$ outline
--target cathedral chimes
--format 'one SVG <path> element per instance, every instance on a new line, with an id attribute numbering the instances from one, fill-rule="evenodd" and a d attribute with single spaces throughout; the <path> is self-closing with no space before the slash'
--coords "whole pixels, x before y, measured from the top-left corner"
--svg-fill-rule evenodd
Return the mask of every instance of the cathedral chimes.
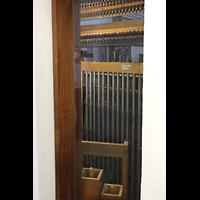
<path id="1" fill-rule="evenodd" d="M 144 31 L 142 30 L 135 30 L 131 31 L 126 31 L 106 33 L 95 33 L 89 34 L 91 33 L 85 34 L 81 34 L 81 42 L 99 42 L 103 40 L 107 41 L 110 40 L 116 40 L 127 39 L 138 38 L 143 37 L 144 33 Z"/>
<path id="2" fill-rule="evenodd" d="M 81 4 L 81 9 L 80 16 L 81 20 L 85 20 L 99 18 L 112 17 L 116 16 L 132 14 L 137 13 L 144 12 L 144 1 L 128 0 L 109 0 L 105 1 L 101 0 L 94 0 L 90 1 L 82 1 Z"/>
<path id="3" fill-rule="evenodd" d="M 140 172 L 140 149 L 136 147 L 140 146 L 141 125 L 142 95 L 143 61 L 144 13 L 144 1 L 140 0 L 80 0 L 80 17 L 81 23 L 80 33 L 82 57 L 81 66 L 81 82 L 82 94 L 81 98 L 82 108 L 83 129 L 82 134 L 84 156 L 83 157 L 83 166 L 82 183 L 83 200 L 106 200 L 110 199 L 115 200 L 139 200 Z M 129 141 L 129 154 L 122 158 L 108 153 L 112 152 L 114 146 L 122 145 L 124 141 Z M 109 149 L 103 149 L 102 144 L 107 148 L 108 143 L 113 148 Z M 99 171 L 103 170 L 100 177 L 94 174 Z"/>
<path id="4" fill-rule="evenodd" d="M 86 33 L 82 33 L 81 36 L 81 45 L 84 46 L 101 46 L 105 45 L 108 46 L 127 45 L 132 44 L 132 43 L 138 46 L 142 46 L 142 40 L 144 35 L 144 31 L 142 30 L 131 30 L 133 31 L 128 30 L 127 31 L 111 32 L 106 32 Z"/>

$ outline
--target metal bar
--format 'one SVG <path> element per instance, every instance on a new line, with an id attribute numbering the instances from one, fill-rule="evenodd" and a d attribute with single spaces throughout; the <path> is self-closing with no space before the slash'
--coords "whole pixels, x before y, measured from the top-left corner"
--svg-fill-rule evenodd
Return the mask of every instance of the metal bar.
<path id="1" fill-rule="evenodd" d="M 115 95 L 114 91 L 115 93 L 114 81 L 115 83 L 115 77 L 113 72 L 112 75 L 112 143 L 114 143 L 114 138 L 115 140 L 114 133 L 115 129 L 114 126 L 115 128 L 114 123 L 114 118 L 115 114 L 114 116 L 115 108 L 115 104 L 114 99 Z M 112 174 L 112 183 L 114 183 L 114 173 L 115 175 L 114 170 L 114 158 L 111 158 Z"/>
<path id="2" fill-rule="evenodd" d="M 121 126 L 122 124 L 121 135 L 121 140 L 123 143 L 124 139 L 124 84 L 125 86 L 124 79 L 124 73 L 122 73 L 122 97 L 121 95 L 122 101 L 122 119 Z"/>
<path id="3" fill-rule="evenodd" d="M 95 109 L 96 105 L 94 104 L 96 104 L 95 99 L 95 88 L 96 76 L 96 72 L 93 72 L 93 141 L 96 141 L 95 137 L 96 135 L 95 130 L 96 126 L 95 119 L 96 121 Z M 96 158 L 94 155 L 93 160 L 94 158 L 93 162 L 93 166 L 96 167 Z"/>
<path id="4" fill-rule="evenodd" d="M 128 131 L 129 125 L 128 127 L 129 123 L 129 73 L 127 73 L 126 80 L 126 138 L 127 142 L 129 138 L 128 137 L 128 133 L 129 129 Z"/>
<path id="5" fill-rule="evenodd" d="M 92 73 L 90 70 L 89 75 L 89 97 L 90 101 L 89 106 L 89 118 L 90 122 L 89 126 L 90 140 L 91 142 L 92 140 Z M 92 166 L 92 158 L 90 155 L 90 166 Z"/>
<path id="6" fill-rule="evenodd" d="M 85 75 L 86 77 L 85 86 L 86 84 L 86 103 L 85 112 L 86 122 L 85 120 L 86 125 L 85 123 L 86 129 L 86 141 L 88 141 L 89 140 L 88 135 L 88 73 L 87 70 Z"/>
<path id="7" fill-rule="evenodd" d="M 136 194 L 137 194 L 136 198 L 139 199 L 140 193 L 140 185 L 141 169 L 141 142 L 140 144 L 141 140 L 141 91 L 142 93 L 141 84 L 141 75 L 139 75 L 138 78 L 138 125 L 137 123 L 138 128 L 137 139 L 138 137 L 137 146 L 137 170 L 138 168 L 137 175 L 137 187 L 136 192 L 137 190 Z"/>
<path id="8" fill-rule="evenodd" d="M 81 114 L 82 122 L 81 120 L 82 130 L 82 140 L 84 140 L 84 120 L 83 122 L 84 116 L 84 109 L 83 108 L 84 104 L 83 100 L 84 102 L 83 98 L 84 100 L 83 93 L 83 86 L 84 82 L 83 84 L 84 80 L 84 71 L 81 71 Z M 86 157 L 84 154 L 82 158 L 84 164 L 85 161 L 85 157 Z"/>
<path id="9" fill-rule="evenodd" d="M 115 90 L 114 83 L 115 77 L 113 72 L 112 75 L 112 143 L 114 143 L 114 138 L 115 140 L 114 135 L 114 109 L 115 105 L 114 98 L 115 92 L 114 94 Z"/>
<path id="10" fill-rule="evenodd" d="M 119 73 L 117 73 L 117 83 L 116 87 L 117 91 L 116 101 L 117 105 L 116 112 L 116 140 L 118 144 L 119 142 Z M 120 175 L 119 166 L 119 158 L 117 158 L 116 161 L 116 172 L 117 170 L 116 179 L 116 183 L 119 184 L 119 173 Z"/>
<path id="11" fill-rule="evenodd" d="M 85 127 L 86 141 L 88 141 L 88 73 L 86 70 L 85 75 L 85 88 L 86 86 L 85 91 L 86 91 L 85 96 L 86 101 L 85 102 Z M 86 156 L 86 163 L 88 166 L 88 156 Z"/>
<path id="12" fill-rule="evenodd" d="M 117 73 L 117 86 L 116 87 L 117 91 L 116 104 L 117 102 L 116 115 L 116 140 L 118 144 L 119 142 L 119 73 Z"/>
<path id="13" fill-rule="evenodd" d="M 106 141 L 104 139 L 104 132 L 105 134 L 104 125 L 104 104 L 105 100 L 104 91 L 104 72 L 102 72 L 102 142 Z M 105 158 L 103 156 L 102 158 L 102 166 L 103 170 L 104 168 L 105 163 L 104 162 Z"/>
<path id="14" fill-rule="evenodd" d="M 98 127 L 98 137 L 97 141 L 101 142 L 100 141 L 100 72 L 98 72 L 98 77 L 97 81 L 98 85 L 97 90 L 97 113 L 98 117 L 97 115 L 98 121 L 98 125 L 97 123 Z M 98 165 L 97 165 L 99 169 L 100 167 L 100 157 L 96 158 L 98 159 Z"/>
<path id="15" fill-rule="evenodd" d="M 109 123 L 109 72 L 107 72 L 107 142 L 109 142 L 109 126 L 110 128 Z M 108 183 L 109 181 L 109 157 L 108 157 L 106 162 L 108 163 L 106 163 L 107 169 L 106 167 L 107 173 L 107 179 L 106 177 Z"/>
<path id="16" fill-rule="evenodd" d="M 97 115 L 98 119 L 98 141 L 100 141 L 100 72 L 98 72 L 98 76 L 97 83 L 98 83 L 97 90 L 97 106 L 98 110 L 97 108 L 98 113 L 97 111 L 98 117 Z"/>
<path id="17" fill-rule="evenodd" d="M 132 200 L 133 198 L 134 193 L 133 195 L 133 193 L 135 188 L 134 179 L 135 169 L 134 165 L 135 161 L 135 157 L 134 153 L 135 153 L 134 149 L 135 145 L 134 141 L 135 127 L 135 74 L 133 74 L 132 79 L 132 135 L 131 152 L 131 191 L 130 189 Z"/>
<path id="18" fill-rule="evenodd" d="M 83 116 L 84 118 L 83 113 L 83 85 L 84 77 L 83 79 L 84 75 L 84 71 L 82 71 L 81 74 L 81 110 L 82 116 L 81 114 L 82 118 L 82 123 L 81 121 L 82 124 L 82 128 L 83 126 Z M 83 127 L 82 130 L 82 141 L 84 139 L 83 134 L 84 136 L 83 131 Z"/>

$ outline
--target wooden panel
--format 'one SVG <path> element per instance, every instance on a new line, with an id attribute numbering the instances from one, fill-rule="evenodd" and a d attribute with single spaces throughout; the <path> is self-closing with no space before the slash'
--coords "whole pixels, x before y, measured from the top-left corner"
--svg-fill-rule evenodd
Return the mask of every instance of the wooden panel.
<path id="1" fill-rule="evenodd" d="M 81 71 L 94 71 L 107 72 L 124 73 L 130 73 L 139 74 L 143 74 L 143 63 L 139 63 L 119 62 L 81 62 Z"/>
<path id="2" fill-rule="evenodd" d="M 76 200 L 80 199 L 79 194 L 81 195 L 81 178 L 80 167 L 82 170 L 82 165 L 80 153 L 78 155 L 77 151 L 80 152 L 81 142 L 80 138 L 81 128 L 76 127 L 81 127 L 80 123 L 81 117 L 79 110 L 80 106 L 79 100 L 80 96 L 80 89 L 75 90 L 74 79 L 75 75 L 79 73 L 80 69 L 80 58 L 77 57 L 74 62 L 74 51 L 79 52 L 78 40 L 80 44 L 80 29 L 76 36 L 74 33 L 74 24 L 73 20 L 74 12 L 77 8 L 76 3 L 80 8 L 80 2 L 77 0 L 52 0 L 53 37 L 53 59 L 54 81 L 54 105 L 55 127 L 55 156 L 56 178 L 56 200 L 64 200 L 68 199 L 72 200 Z M 75 69 L 78 73 L 74 74 Z M 75 117 L 75 108 L 77 112 Z M 75 12 L 81 11 L 79 10 Z"/>
<path id="3" fill-rule="evenodd" d="M 98 142 L 82 141 L 82 150 L 83 154 L 90 155 L 104 156 L 113 157 L 127 157 L 128 151 L 128 145 L 127 143 L 123 144 L 111 143 Z"/>

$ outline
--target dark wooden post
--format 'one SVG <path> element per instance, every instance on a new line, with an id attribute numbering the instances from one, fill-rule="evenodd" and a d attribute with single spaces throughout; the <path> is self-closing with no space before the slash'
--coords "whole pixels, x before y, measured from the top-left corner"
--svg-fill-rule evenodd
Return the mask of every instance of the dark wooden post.
<path id="1" fill-rule="evenodd" d="M 80 11 L 80 0 L 52 0 L 52 9 L 53 31 L 53 60 L 54 82 L 54 101 L 55 123 L 55 155 L 56 177 L 56 200 L 64 200 L 68 199 L 73 200 L 79 200 L 81 196 L 81 172 L 82 168 L 81 145 L 81 106 L 80 101 L 81 89 L 78 77 L 80 77 L 81 69 L 80 43 L 80 25 L 79 21 Z"/>

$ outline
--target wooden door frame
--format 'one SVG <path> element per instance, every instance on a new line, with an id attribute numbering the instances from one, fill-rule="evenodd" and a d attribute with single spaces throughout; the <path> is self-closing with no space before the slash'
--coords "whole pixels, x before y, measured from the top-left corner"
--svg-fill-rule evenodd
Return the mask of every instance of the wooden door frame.
<path id="1" fill-rule="evenodd" d="M 82 159 L 81 148 L 82 150 L 81 117 L 81 103 L 80 99 L 81 97 L 80 78 L 81 68 L 80 37 L 80 0 L 52 0 L 52 12 L 53 34 L 53 64 L 54 86 L 54 109 L 55 131 L 55 158 L 56 190 L 56 200 L 64 200 L 68 199 L 73 200 L 77 200 L 81 199 L 81 181 Z"/>

